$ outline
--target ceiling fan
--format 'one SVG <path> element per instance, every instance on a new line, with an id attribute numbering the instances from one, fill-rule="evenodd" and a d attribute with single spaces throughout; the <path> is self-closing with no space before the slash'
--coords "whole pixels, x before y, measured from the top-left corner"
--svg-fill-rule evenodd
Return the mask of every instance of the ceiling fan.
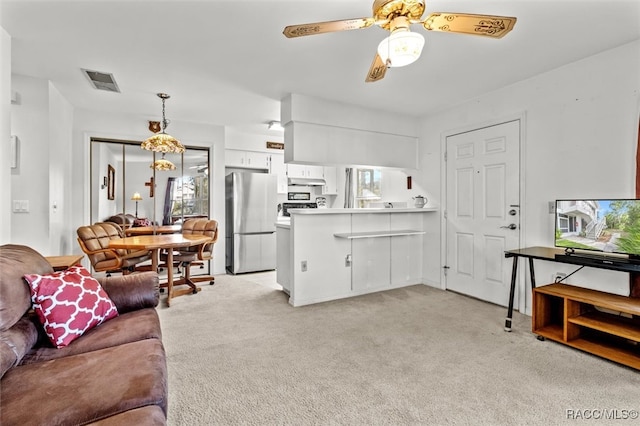
<path id="1" fill-rule="evenodd" d="M 425 19 L 421 19 L 425 9 L 425 0 L 375 0 L 373 4 L 373 17 L 321 22 L 289 26 L 285 27 L 283 33 L 286 37 L 291 38 L 331 32 L 368 28 L 374 24 L 392 33 L 381 42 L 367 75 L 365 82 L 374 82 L 384 78 L 387 68 L 407 65 L 415 61 L 420 55 L 424 42 L 424 37 L 418 33 L 410 32 L 409 27 L 413 24 L 421 24 L 425 30 L 461 33 L 496 38 L 501 38 L 513 29 L 516 21 L 515 17 L 440 12 L 432 13 Z"/>
<path id="2" fill-rule="evenodd" d="M 203 173 L 208 174 L 208 169 L 209 167 L 207 163 L 203 163 L 205 164 L 201 164 L 190 166 L 189 169 L 195 169 L 197 173 Z"/>

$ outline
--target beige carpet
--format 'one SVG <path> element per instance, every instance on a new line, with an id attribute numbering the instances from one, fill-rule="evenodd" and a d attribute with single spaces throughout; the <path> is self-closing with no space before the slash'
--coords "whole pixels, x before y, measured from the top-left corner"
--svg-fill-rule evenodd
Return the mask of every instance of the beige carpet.
<path id="1" fill-rule="evenodd" d="M 624 415 L 624 410 L 640 410 L 640 373 L 550 341 L 539 342 L 530 331 L 530 318 L 516 313 L 513 333 L 503 332 L 506 309 L 423 285 L 294 309 L 288 304 L 286 295 L 268 284 L 274 275 L 218 276 L 216 286 L 203 285 L 201 293 L 173 299 L 171 308 L 159 308 L 169 369 L 169 424 L 174 425 L 440 425 L 445 424 L 492 425 L 576 424 L 566 412 L 590 415 L 590 410 L 610 410 L 615 415 Z M 591 424 L 638 424 L 631 421 L 601 421 L 578 421 Z"/>

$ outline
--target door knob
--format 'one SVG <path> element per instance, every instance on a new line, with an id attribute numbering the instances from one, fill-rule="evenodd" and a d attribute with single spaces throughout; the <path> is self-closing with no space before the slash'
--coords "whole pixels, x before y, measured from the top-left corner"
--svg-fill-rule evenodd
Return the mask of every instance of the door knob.
<path id="1" fill-rule="evenodd" d="M 517 225 L 515 223 L 511 223 L 513 224 L 510 224 L 506 226 L 501 226 L 500 228 L 508 229 L 513 230 L 517 229 Z"/>

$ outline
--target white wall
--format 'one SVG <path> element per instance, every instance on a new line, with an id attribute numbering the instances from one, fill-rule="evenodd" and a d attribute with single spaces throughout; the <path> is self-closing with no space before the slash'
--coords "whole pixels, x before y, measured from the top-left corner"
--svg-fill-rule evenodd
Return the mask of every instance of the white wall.
<path id="1" fill-rule="evenodd" d="M 283 155 L 283 150 L 266 149 L 266 141 L 283 143 L 284 139 L 284 136 L 282 132 L 268 131 L 267 126 L 265 123 L 265 134 L 252 133 L 238 128 L 225 128 L 225 149 L 232 149 L 273 153 Z"/>
<path id="2" fill-rule="evenodd" d="M 548 202 L 561 198 L 629 198 L 635 195 L 635 160 L 640 92 L 640 41 L 635 41 L 474 99 L 449 110 L 425 118 L 422 123 L 420 166 L 420 181 L 427 191 L 426 195 L 438 206 L 442 202 L 441 184 L 444 169 L 442 147 L 444 136 L 458 130 L 498 122 L 507 117 L 524 114 L 524 162 L 521 169 L 525 187 L 521 199 L 523 219 L 521 247 L 538 245 L 553 246 L 553 216 L 548 213 Z M 575 275 L 571 282 L 628 295 L 628 282 L 626 274 L 587 269 Z M 439 225 L 434 223 L 434 236 L 425 240 L 425 280 L 432 285 L 440 285 L 442 266 Z M 542 283 L 549 279 L 554 271 L 572 270 L 572 268 L 546 262 L 537 262 L 536 277 Z M 530 297 L 527 297 L 527 312 L 530 308 Z"/>
<path id="3" fill-rule="evenodd" d="M 99 113 L 86 110 L 75 110 L 74 121 L 72 163 L 80 166 L 72 168 L 72 196 L 75 207 L 72 212 L 72 222 L 75 228 L 83 224 L 90 223 L 89 210 L 89 141 L 91 137 L 96 137 L 126 140 L 143 140 L 150 135 L 145 118 L 118 114 Z M 209 148 L 212 167 L 210 173 L 211 183 L 211 218 L 218 220 L 220 225 L 220 235 L 214 249 L 213 274 L 225 273 L 224 218 L 225 209 L 224 182 L 224 127 L 198 123 L 190 123 L 171 120 L 171 134 L 179 139 L 184 145 Z M 164 193 L 156 192 L 156 197 L 164 197 Z M 143 194 L 149 196 L 147 190 Z M 162 202 L 159 198 L 157 202 Z"/>
<path id="4" fill-rule="evenodd" d="M 11 106 L 11 133 L 18 137 L 19 143 L 18 166 L 11 170 L 11 200 L 27 200 L 29 204 L 29 212 L 12 212 L 10 202 L 7 209 L 11 217 L 10 242 L 27 245 L 46 255 L 70 253 L 74 251 L 75 237 L 71 237 L 71 220 L 68 212 L 71 205 L 70 193 L 71 179 L 71 145 L 73 114 L 73 108 L 49 81 L 22 75 L 12 75 L 12 90 L 17 92 L 18 102 Z"/>
<path id="5" fill-rule="evenodd" d="M 7 32 L 0 26 L 0 152 L 4 153 L 0 157 L 0 245 L 11 242 L 11 180 L 10 157 L 7 153 L 10 153 L 11 120 L 11 38 Z"/>
<path id="6" fill-rule="evenodd" d="M 11 170 L 11 200 L 27 200 L 29 204 L 29 213 L 11 213 L 11 243 L 30 246 L 44 255 L 50 254 L 49 229 L 49 167 L 50 163 L 49 106 L 49 83 L 45 80 L 14 74 L 12 78 L 12 87 L 19 95 L 19 102 L 12 105 L 11 124 L 11 132 L 19 138 L 19 157 L 18 167 Z"/>
<path id="7" fill-rule="evenodd" d="M 72 173 L 71 160 L 73 116 L 73 107 L 58 91 L 53 85 L 49 82 L 49 103 L 48 107 L 49 117 L 49 194 L 48 205 L 49 227 L 49 254 L 73 253 L 77 245 L 75 236 L 70 234 L 72 226 L 69 211 L 72 206 L 69 188 Z"/>

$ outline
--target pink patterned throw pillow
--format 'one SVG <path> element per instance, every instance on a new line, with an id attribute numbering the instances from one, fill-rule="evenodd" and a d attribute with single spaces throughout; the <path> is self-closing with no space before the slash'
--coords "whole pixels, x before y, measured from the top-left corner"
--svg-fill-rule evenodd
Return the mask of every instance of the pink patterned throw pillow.
<path id="1" fill-rule="evenodd" d="M 66 346 L 87 331 L 118 315 L 117 309 L 97 280 L 95 280 L 85 268 L 79 265 L 75 265 L 66 270 L 46 275 L 28 274 L 24 276 L 30 286 L 33 309 L 37 314 L 52 344 L 59 348 Z"/>
<path id="2" fill-rule="evenodd" d="M 134 221 L 133 227 L 142 227 L 151 226 L 151 222 L 149 219 L 145 218 L 136 218 Z"/>

